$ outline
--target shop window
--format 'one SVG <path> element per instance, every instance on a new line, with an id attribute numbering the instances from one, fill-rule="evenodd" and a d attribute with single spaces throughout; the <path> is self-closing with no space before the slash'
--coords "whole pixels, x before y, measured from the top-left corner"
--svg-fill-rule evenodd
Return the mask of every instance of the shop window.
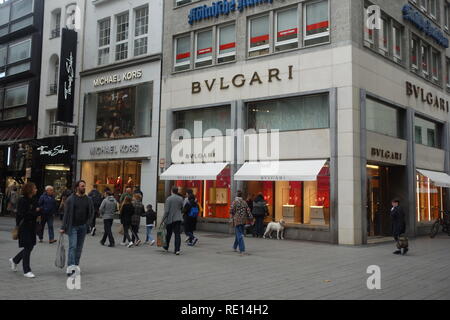
<path id="1" fill-rule="evenodd" d="M 142 55 L 147 53 L 148 47 L 148 33 L 149 13 L 149 9 L 147 5 L 146 7 L 135 10 L 135 28 L 134 51 L 134 56 Z"/>
<path id="2" fill-rule="evenodd" d="M 416 186 L 417 208 L 417 222 L 431 222 L 437 220 L 440 215 L 440 211 L 444 209 L 444 192 L 443 188 L 435 186 L 433 182 L 427 177 L 421 174 L 417 173 L 416 180 L 417 178 Z"/>
<path id="3" fill-rule="evenodd" d="M 191 57 L 191 40 L 190 36 L 186 36 L 178 38 L 175 41 L 175 71 L 181 71 L 185 70 L 190 69 Z"/>
<path id="4" fill-rule="evenodd" d="M 379 133 L 397 138 L 403 138 L 403 128 L 404 116 L 401 110 L 397 108 L 393 107 L 373 99 L 367 98 L 366 101 L 366 128 L 367 130 Z"/>
<path id="5" fill-rule="evenodd" d="M 270 38 L 269 31 L 270 27 L 269 22 L 269 16 L 261 16 L 263 17 L 254 18 L 249 21 L 250 26 L 249 39 L 249 57 L 253 57 L 263 55 L 269 53 L 270 45 Z"/>
<path id="6" fill-rule="evenodd" d="M 419 117 L 415 117 L 415 143 L 423 145 L 430 147 L 437 148 L 441 148 L 441 141 L 440 134 L 441 130 L 440 125 L 434 122 L 430 121 L 424 119 Z"/>
<path id="7" fill-rule="evenodd" d="M 151 83 L 146 83 L 136 86 L 97 93 L 87 94 L 86 99 L 84 122 L 84 141 L 94 141 L 120 139 L 128 139 L 138 137 L 151 136 L 152 107 L 152 100 L 153 96 Z"/>
<path id="8" fill-rule="evenodd" d="M 304 25 L 304 40 L 305 46 L 313 45 L 330 41 L 330 36 L 329 32 L 330 28 L 329 19 L 329 11 L 328 0 L 320 1 L 308 3 L 305 6 L 304 14 L 305 18 Z"/>
<path id="9" fill-rule="evenodd" d="M 189 131 L 191 137 L 198 138 L 206 136 L 207 131 L 211 129 L 219 130 L 225 137 L 227 129 L 230 129 L 231 123 L 231 110 L 229 106 L 221 106 L 219 107 L 214 107 L 175 112 L 175 117 L 176 123 L 175 125 L 176 129 L 185 129 Z M 195 129 L 195 122 L 201 122 L 201 131 Z"/>
<path id="10" fill-rule="evenodd" d="M 259 102 L 247 103 L 248 121 L 248 128 L 258 130 L 264 129 L 286 131 L 329 128 L 329 101 L 328 94 L 322 94 L 318 95 L 306 96 Z"/>
<path id="11" fill-rule="evenodd" d="M 99 40 L 98 61 L 98 65 L 103 65 L 109 63 L 110 45 L 111 28 L 111 24 L 110 19 L 105 20 L 101 21 L 98 23 L 99 33 Z"/>
<path id="12" fill-rule="evenodd" d="M 254 199 L 257 195 L 262 194 L 268 206 L 269 213 L 269 217 L 266 218 L 266 222 L 283 220 L 287 223 L 296 224 L 319 225 L 329 225 L 330 221 L 330 176 L 329 167 L 327 164 L 320 172 L 316 181 L 250 181 L 245 183 L 245 189 L 249 198 Z"/>
<path id="13" fill-rule="evenodd" d="M 141 185 L 141 175 L 142 161 L 124 160 L 119 160 L 117 161 L 100 161 L 92 162 L 86 161 L 82 163 L 81 178 L 86 181 L 87 193 L 91 190 L 94 184 L 98 185 L 98 189 L 102 194 L 107 187 L 118 197 L 124 192 L 127 187 L 133 188 Z"/>
<path id="14" fill-rule="evenodd" d="M 298 46 L 298 37 L 299 33 L 298 20 L 298 12 L 297 8 L 281 11 L 276 13 L 276 37 L 275 50 L 280 51 L 297 48 Z"/>
<path id="15" fill-rule="evenodd" d="M 212 59 L 213 52 L 212 41 L 212 29 L 207 31 L 199 32 L 196 35 L 196 48 L 195 63 L 195 67 L 201 67 L 211 65 L 213 60 Z"/>
<path id="16" fill-rule="evenodd" d="M 71 175 L 69 166 L 59 165 L 46 165 L 44 169 L 44 186 L 50 185 L 54 187 L 55 197 L 57 201 L 61 200 L 62 194 L 69 188 L 71 188 L 70 181 L 70 177 Z"/>
<path id="17" fill-rule="evenodd" d="M 223 26 L 218 28 L 218 37 L 219 41 L 218 56 L 218 63 L 222 63 L 227 62 L 234 61 L 236 57 L 236 37 L 235 24 L 231 25 Z"/>
<path id="18" fill-rule="evenodd" d="M 117 26 L 116 33 L 117 31 L 116 38 L 116 61 L 123 60 L 128 58 L 128 48 L 129 26 L 129 12 L 119 15 L 116 19 Z"/>

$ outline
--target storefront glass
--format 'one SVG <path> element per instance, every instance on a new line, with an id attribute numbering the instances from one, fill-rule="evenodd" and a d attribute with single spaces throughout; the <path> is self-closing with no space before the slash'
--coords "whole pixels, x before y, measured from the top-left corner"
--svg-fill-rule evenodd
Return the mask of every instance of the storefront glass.
<path id="1" fill-rule="evenodd" d="M 91 190 L 93 185 L 97 183 L 99 192 L 104 192 L 105 188 L 109 188 L 116 196 L 119 195 L 125 191 L 126 187 L 131 187 L 140 186 L 141 182 L 141 171 L 142 161 L 125 160 L 117 160 L 115 161 L 104 161 L 88 162 L 90 161 L 83 162 L 81 175 L 82 179 L 86 181 L 88 191 Z"/>
<path id="2" fill-rule="evenodd" d="M 329 225 L 330 221 L 330 176 L 329 167 L 325 166 L 320 172 L 316 181 L 278 181 L 274 182 L 268 181 L 254 181 L 246 182 L 246 190 L 248 195 L 252 198 L 256 197 L 258 194 L 262 194 L 268 205 L 269 213 L 269 217 L 265 220 L 270 221 L 278 221 L 283 219 L 286 223 L 316 225 Z"/>
<path id="3" fill-rule="evenodd" d="M 91 93 L 86 95 L 86 101 L 84 123 L 84 141 L 96 141 L 118 139 L 123 139 L 136 137 L 151 136 L 152 102 L 152 83 L 146 83 L 137 86 L 108 91 L 97 93 Z"/>
<path id="4" fill-rule="evenodd" d="M 231 199 L 231 195 L 230 191 L 231 187 L 230 167 L 227 167 L 218 175 L 216 181 L 176 181 L 175 184 L 179 189 L 179 193 L 185 197 L 187 189 L 192 189 L 195 196 L 201 207 L 201 211 L 200 215 L 204 218 L 221 218 L 225 219 L 230 217 L 229 212 Z"/>
<path id="5" fill-rule="evenodd" d="M 444 210 L 444 201 L 443 203 L 445 189 L 435 186 L 433 182 L 427 177 L 418 173 L 416 177 L 417 181 L 416 183 L 417 211 L 416 213 L 418 222 L 429 222 L 437 220 L 440 214 L 440 211 Z"/>
<path id="6" fill-rule="evenodd" d="M 59 202 L 63 193 L 69 187 L 68 184 L 70 172 L 70 167 L 62 165 L 46 165 L 44 175 L 44 187 L 50 185 L 54 187 L 55 197 Z"/>

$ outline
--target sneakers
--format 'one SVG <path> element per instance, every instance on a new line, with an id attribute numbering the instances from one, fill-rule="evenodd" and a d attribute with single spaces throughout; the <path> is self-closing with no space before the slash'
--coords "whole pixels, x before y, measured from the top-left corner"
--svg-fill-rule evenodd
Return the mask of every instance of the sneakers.
<path id="1" fill-rule="evenodd" d="M 182 252 L 178 251 L 174 253 L 177 255 L 181 255 L 179 254 Z"/>
<path id="2" fill-rule="evenodd" d="M 134 243 L 130 241 L 127 247 L 130 248 L 135 245 L 134 244 Z"/>
<path id="3" fill-rule="evenodd" d="M 186 238 L 185 243 L 186 243 L 190 242 L 190 238 L 188 238 L 190 237 Z"/>
<path id="4" fill-rule="evenodd" d="M 165 253 L 166 251 L 167 253 L 169 248 L 164 246 L 165 247 L 162 247 L 164 251 L 165 249 Z"/>
<path id="5" fill-rule="evenodd" d="M 23 275 L 27 278 L 35 278 L 35 275 L 31 272 L 29 272 Z"/>
<path id="6" fill-rule="evenodd" d="M 195 246 L 197 244 L 198 240 L 198 238 L 194 238 L 194 240 L 192 242 L 192 246 Z"/>
<path id="7" fill-rule="evenodd" d="M 97 227 L 93 227 L 91 232 L 91 236 L 95 236 L 96 228 Z"/>
<path id="8" fill-rule="evenodd" d="M 105 246 L 105 243 L 102 241 L 98 242 L 103 246 Z"/>
<path id="9" fill-rule="evenodd" d="M 408 248 L 403 248 L 403 250 L 402 255 L 406 255 L 409 250 Z"/>
<path id="10" fill-rule="evenodd" d="M 156 242 L 157 241 L 153 240 L 150 242 L 150 246 L 154 246 L 154 245 Z"/>
<path id="11" fill-rule="evenodd" d="M 11 265 L 11 270 L 15 272 L 17 272 L 17 264 L 14 263 L 13 258 L 10 258 L 9 261 Z"/>
<path id="12" fill-rule="evenodd" d="M 138 240 L 135 242 L 135 246 L 139 246 L 142 242 L 141 240 Z"/>

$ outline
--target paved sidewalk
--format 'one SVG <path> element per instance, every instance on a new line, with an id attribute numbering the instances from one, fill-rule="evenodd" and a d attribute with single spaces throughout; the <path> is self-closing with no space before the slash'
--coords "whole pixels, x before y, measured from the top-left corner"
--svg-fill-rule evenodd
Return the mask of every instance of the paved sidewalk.
<path id="1" fill-rule="evenodd" d="M 298 241 L 281 241 L 246 238 L 246 245 L 250 255 L 242 257 L 232 251 L 233 235 L 199 233 L 200 242 L 194 248 L 183 245 L 181 256 L 163 252 L 160 248 L 145 246 L 130 249 L 119 245 L 115 248 L 102 247 L 99 243 L 102 230 L 94 237 L 88 236 L 81 262 L 82 275 L 81 290 L 70 291 L 66 287 L 67 278 L 64 272 L 54 266 L 56 244 L 39 243 L 32 254 L 31 266 L 37 277 L 33 279 L 24 278 L 20 268 L 18 273 L 10 272 L 8 258 L 18 253 L 17 242 L 10 240 L 10 231 L 13 225 L 13 219 L 1 217 L 0 222 L 0 299 L 220 299 L 401 299 L 450 299 L 450 237 L 443 234 L 434 239 L 420 238 L 409 241 L 411 250 L 407 257 L 392 255 L 393 243 L 359 247 L 350 247 Z M 381 290 L 368 290 L 366 284 L 369 275 L 365 272 L 370 265 L 381 266 Z M 122 237 L 115 234 L 117 244 Z M 145 237 L 143 228 L 140 236 Z"/>

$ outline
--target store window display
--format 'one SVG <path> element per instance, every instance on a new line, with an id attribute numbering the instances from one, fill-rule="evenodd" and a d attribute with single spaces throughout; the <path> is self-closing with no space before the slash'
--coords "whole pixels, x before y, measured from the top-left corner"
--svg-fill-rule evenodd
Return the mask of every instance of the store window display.
<path id="1" fill-rule="evenodd" d="M 441 211 L 445 210 L 444 205 L 445 192 L 445 188 L 438 187 L 427 177 L 423 175 L 418 173 L 416 177 L 416 184 L 417 192 L 416 190 L 417 202 L 417 222 L 430 222 L 434 221 L 438 219 Z"/>

